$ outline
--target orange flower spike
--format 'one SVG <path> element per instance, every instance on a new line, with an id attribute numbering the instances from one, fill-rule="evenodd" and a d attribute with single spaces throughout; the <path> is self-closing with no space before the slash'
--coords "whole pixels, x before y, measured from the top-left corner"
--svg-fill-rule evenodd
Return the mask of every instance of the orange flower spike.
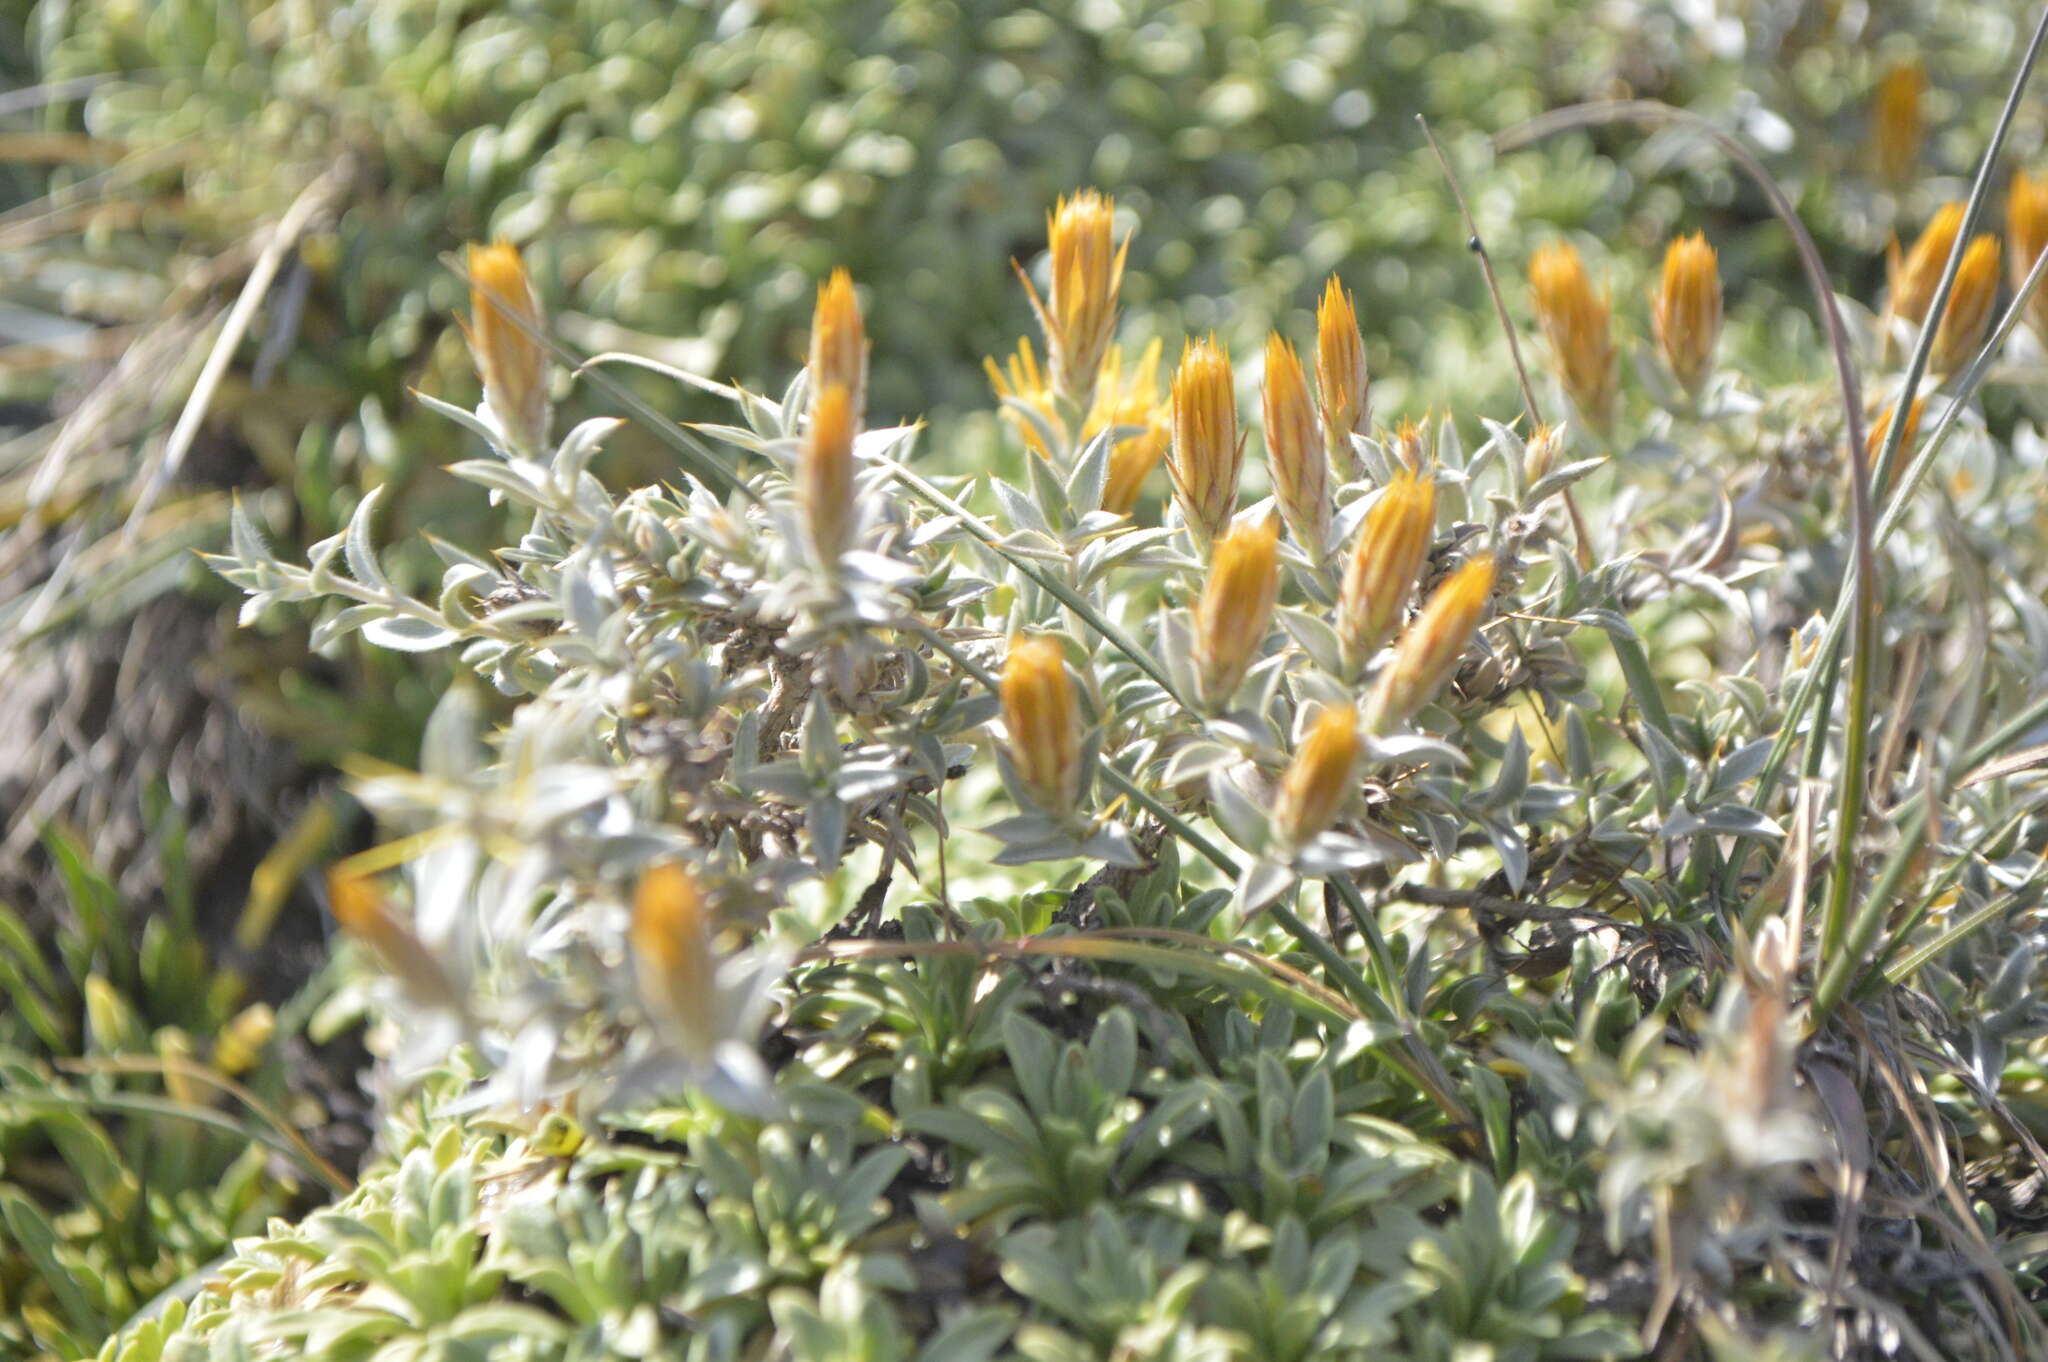
<path id="1" fill-rule="evenodd" d="M 811 334 L 808 361 L 812 410 L 816 409 L 823 394 L 834 385 L 845 387 L 856 426 L 863 416 L 867 373 L 867 344 L 862 316 L 848 270 L 835 268 L 818 291 Z"/>
<path id="2" fill-rule="evenodd" d="M 1317 309 L 1316 375 L 1323 431 L 1330 463 L 1344 482 L 1354 481 L 1363 476 L 1363 464 L 1351 442 L 1351 436 L 1368 434 L 1370 417 L 1370 382 L 1362 338 L 1352 298 L 1333 274 L 1327 284 Z"/>
<path id="3" fill-rule="evenodd" d="M 1194 654 L 1198 681 L 1198 700 L 1213 711 L 1227 706 L 1258 656 L 1268 633 L 1278 592 L 1278 521 L 1270 515 L 1259 523 L 1238 525 L 1216 540 L 1210 571 L 1195 612 Z"/>
<path id="4" fill-rule="evenodd" d="M 1596 428 L 1605 430 L 1611 421 L 1615 384 L 1615 352 L 1612 343 L 1608 301 L 1596 294 L 1577 250 L 1568 243 L 1552 242 L 1538 248 L 1530 263 L 1530 285 L 1538 318 L 1550 346 L 1561 383 L 1582 415 Z"/>
<path id="5" fill-rule="evenodd" d="M 1712 368 L 1713 354 L 1722 324 L 1722 295 L 1716 252 L 1698 233 L 1674 239 L 1666 249 L 1659 287 L 1652 293 L 1652 321 L 1656 340 L 1671 371 L 1688 393 L 1697 396 Z"/>
<path id="6" fill-rule="evenodd" d="M 1027 292 L 1046 339 L 1054 389 L 1080 412 L 1090 409 L 1101 365 L 1114 333 L 1119 292 L 1130 238 L 1118 246 L 1113 243 L 1114 201 L 1091 189 L 1059 199 L 1048 219 L 1051 284 L 1049 301 L 1042 301 L 1026 279 Z"/>
<path id="7" fill-rule="evenodd" d="M 1302 365 L 1294 347 L 1276 333 L 1270 336 L 1266 347 L 1263 410 L 1265 436 L 1275 497 L 1282 515 L 1297 544 L 1312 561 L 1320 564 L 1327 554 L 1332 511 L 1328 483 L 1327 457 Z"/>
<path id="8" fill-rule="evenodd" d="M 1961 261 L 1929 355 L 1930 372 L 1941 376 L 1963 368 L 1982 342 L 1990 324 L 1998 290 L 1999 264 L 1999 245 L 1995 236 L 1979 235 L 1968 246 Z"/>
<path id="9" fill-rule="evenodd" d="M 857 520 L 854 493 L 854 420 L 850 393 L 843 384 L 835 383 L 819 393 L 803 443 L 796 478 L 797 499 L 815 558 L 820 566 L 831 568 L 850 545 Z"/>
<path id="10" fill-rule="evenodd" d="M 1360 747 L 1357 710 L 1350 705 L 1336 705 L 1322 711 L 1297 750 L 1282 779 L 1275 824 L 1290 846 L 1300 847 L 1328 828 L 1351 793 Z"/>
<path id="11" fill-rule="evenodd" d="M 2007 207 L 2007 237 L 2012 250 L 2011 277 L 2015 291 L 2019 288 L 2048 244 L 2048 179 L 2033 179 L 2023 171 L 2015 171 L 2010 188 Z M 2028 315 L 2038 337 L 2048 340 L 2048 282 L 2028 299 Z"/>
<path id="12" fill-rule="evenodd" d="M 469 244 L 465 260 L 471 283 L 471 319 L 466 331 L 483 386 L 485 401 L 514 453 L 535 458 L 546 449 L 550 417 L 545 350 L 536 334 L 543 324 L 540 308 L 518 248 L 502 240 L 488 245 Z"/>
<path id="13" fill-rule="evenodd" d="M 1392 636 L 1399 623 L 1434 536 L 1436 482 L 1403 469 L 1367 511 L 1348 559 L 1337 602 L 1337 627 L 1350 667 L 1355 671 Z"/>
<path id="14" fill-rule="evenodd" d="M 1951 202 L 1940 208 L 1930 220 L 1902 262 L 1894 265 L 1890 302 L 1890 313 L 1918 326 L 1925 320 L 1941 276 L 1962 228 L 1965 211 L 1963 203 Z"/>
<path id="15" fill-rule="evenodd" d="M 1888 182 L 1899 186 L 1910 181 L 1917 166 L 1924 137 L 1922 100 L 1927 84 L 1926 68 L 1917 60 L 1908 60 L 1892 66 L 1878 83 L 1873 105 L 1871 132 L 1872 150 L 1878 174 Z"/>
<path id="16" fill-rule="evenodd" d="M 1001 679 L 1000 696 L 1008 738 L 1008 754 L 1020 782 L 1043 811 L 1059 818 L 1071 813 L 1078 797 L 1081 742 L 1081 715 L 1059 642 L 1050 637 L 1035 637 L 1012 642 Z"/>
<path id="17" fill-rule="evenodd" d="M 638 881 L 632 902 L 629 938 L 641 1001 L 674 1042 L 692 1055 L 707 1056 L 718 1037 L 716 967 L 711 924 L 695 877 L 680 863 L 664 862 L 647 867 Z"/>
<path id="18" fill-rule="evenodd" d="M 1481 556 L 1459 568 L 1435 591 L 1419 616 L 1404 633 L 1381 680 L 1375 705 L 1378 724 L 1401 721 L 1428 702 L 1454 673 L 1479 624 L 1484 622 L 1495 579 L 1495 566 L 1492 558 Z"/>
<path id="19" fill-rule="evenodd" d="M 1199 546 L 1206 547 L 1228 527 L 1235 508 L 1242 457 L 1242 442 L 1238 428 L 1233 380 L 1228 354 L 1213 337 L 1187 345 L 1172 381 L 1171 440 L 1167 462 L 1184 522 Z"/>

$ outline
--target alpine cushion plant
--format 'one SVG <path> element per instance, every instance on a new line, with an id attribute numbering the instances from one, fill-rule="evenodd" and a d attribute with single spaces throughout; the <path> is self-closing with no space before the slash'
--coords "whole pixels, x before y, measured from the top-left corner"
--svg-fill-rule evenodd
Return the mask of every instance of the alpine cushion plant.
<path id="1" fill-rule="evenodd" d="M 818 293 L 808 365 L 775 398 L 671 371 L 736 407 L 735 423 L 651 427 L 678 455 L 671 481 L 619 492 L 599 475 L 606 420 L 552 435 L 504 318 L 542 316 L 515 261 L 472 255 L 483 406 L 423 400 L 486 448 L 448 470 L 519 511 L 526 533 L 494 553 L 432 540 L 446 570 L 431 599 L 397 589 L 378 561 L 374 493 L 302 566 L 273 555 L 246 509 L 216 567 L 264 610 L 311 604 L 323 641 L 353 632 L 396 650 L 449 650 L 507 700 L 496 726 L 473 689 L 449 691 L 414 772 L 364 770 L 355 789 L 394 835 L 335 871 L 336 918 L 383 962 L 410 1043 L 392 1047 L 396 1077 L 422 1085 L 415 1144 L 362 1203 L 251 1249 L 205 1306 L 214 1328 L 314 1340 L 233 1281 L 328 1234 L 389 1243 L 336 1271 L 395 1291 L 417 1224 L 386 1231 L 377 1196 L 447 1209 L 499 1174 L 586 1189 L 526 1202 L 473 1250 L 596 1338 L 689 1339 L 690 1355 L 903 1356 L 909 1337 L 1025 1357 L 1618 1356 L 1659 1347 L 1677 1328 L 1748 1340 L 1832 1308 L 1801 1197 L 1830 1196 L 1857 1115 L 1893 1100 L 1837 1058 L 1860 1040 L 1972 1049 L 1978 1082 L 1942 1098 L 1986 1130 L 2001 1126 L 1996 1064 L 2037 1025 L 2024 917 L 2040 888 L 2023 764 L 1995 763 L 2042 719 L 2025 591 L 1983 592 L 1990 559 L 1967 533 L 1896 549 L 1975 592 L 1965 624 L 1932 609 L 1939 573 L 1886 579 L 1903 651 L 1893 711 L 1800 714 L 1824 667 L 1814 613 L 1831 607 L 1846 422 L 1810 387 L 1757 388 L 1716 346 L 1723 313 L 1717 256 L 1699 238 L 1675 243 L 1646 315 L 1661 355 L 1630 388 L 1605 299 L 1572 246 L 1540 247 L 1529 294 L 1563 389 L 1605 452 L 1573 458 L 1571 427 L 1469 414 L 1375 434 L 1345 286 L 1322 289 L 1313 395 L 1290 337 L 1268 345 L 1260 442 L 1239 427 L 1240 378 L 1218 342 L 1189 341 L 1160 417 L 1149 354 L 1127 389 L 1115 338 L 1126 247 L 1108 198 L 1084 191 L 1051 215 L 1049 288 L 1029 290 L 1051 365 L 988 366 L 1020 444 L 1022 480 L 931 473 L 915 426 L 878 426 L 866 408 L 867 326 L 852 279 L 835 273 Z M 645 1279 L 585 1281 L 548 1261 L 617 1178 L 686 1185 L 674 1226 L 640 1226 Z M 1881 721 L 1869 832 L 1831 830 L 1819 789 L 1847 722 Z M 1870 898 L 1814 953 L 1815 848 L 1846 835 Z M 1915 689 L 1929 658 L 2000 630 L 2011 646 L 1975 653 L 1986 704 L 1938 705 Z M 1929 1029 L 1917 990 L 1999 1003 L 1986 1028 Z M 433 1327 L 520 1331 L 484 1295 L 435 1297 Z M 1918 1284 L 1950 1341 L 1985 1337 L 1950 1285 Z M 1633 1264 L 1663 1284 L 1623 1332 L 1605 1308 Z M 1886 364 L 1890 329 L 1861 314 L 1857 358 Z M 1244 483 L 1246 448 L 1263 448 L 1273 498 Z M 550 1356 L 570 1347 L 554 1314 L 527 1341 Z M 1973 396 L 1952 374 L 1938 441 Z M 1565 505 L 1575 488 L 1607 513 L 1582 522 Z M 1727 638 L 1693 628 L 1699 610 L 1723 612 Z M 1171 489 L 1142 485 L 1163 446 Z M 557 1153 L 548 1121 L 588 1132 Z"/>

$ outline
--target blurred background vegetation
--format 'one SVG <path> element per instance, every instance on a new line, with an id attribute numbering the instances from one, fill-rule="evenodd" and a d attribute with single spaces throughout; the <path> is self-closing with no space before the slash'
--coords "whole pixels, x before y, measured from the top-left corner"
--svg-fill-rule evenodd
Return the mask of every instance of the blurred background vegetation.
<path id="1" fill-rule="evenodd" d="M 954 472 L 1018 457 L 993 420 L 981 358 L 1009 351 L 1029 319 L 1009 262 L 1032 266 L 1056 195 L 1090 183 L 1112 193 L 1136 230 L 1125 297 L 1133 341 L 1218 331 L 1243 358 L 1272 327 L 1307 336 L 1315 291 L 1332 271 L 1357 292 L 1381 418 L 1512 410 L 1512 376 L 1450 193 L 1413 120 L 1426 114 L 1458 167 L 1518 320 L 1527 323 L 1520 264 L 1540 240 L 1572 234 L 1613 291 L 1624 347 L 1647 338 L 1643 283 L 1671 231 L 1704 229 L 1720 250 L 1732 321 L 1724 356 L 1765 384 L 1822 374 L 1786 241 L 1752 191 L 1691 139 L 1616 129 L 1495 158 L 1488 139 L 1546 108 L 1637 95 L 1688 107 L 1747 137 L 1785 182 L 1849 295 L 1870 302 L 1883 284 L 1883 244 L 1964 190 L 2017 38 L 2021 6 L 1752 0 L 1721 7 L 1645 0 L 1355 0 L 1349 3 L 943 0 L 678 5 L 666 0 L 0 0 L 0 677 L 11 715 L 0 740 L 0 983 L 15 1004 L 0 1032 L 0 1210 L 26 1252 L 0 1267 L 0 1353 L 84 1344 L 219 1253 L 228 1235 L 318 1189 L 302 1160 L 242 1138 L 147 1171 L 148 1196 L 84 1195 L 100 1159 L 150 1158 L 170 1074 L 67 1076 L 54 1062 L 139 1048 L 211 1061 L 235 1024 L 262 1031 L 250 1081 L 273 1114 L 293 1099 L 281 1055 L 309 1015 L 324 935 L 304 878 L 354 825 L 327 772 L 353 754 L 410 762 L 442 674 L 351 640 L 308 660 L 306 628 L 235 632 L 232 594 L 190 552 L 219 546 L 236 491 L 285 549 L 335 533 L 367 490 L 385 485 L 386 541 L 493 542 L 442 465 L 459 454 L 407 389 L 474 402 L 449 251 L 497 235 L 526 247 L 561 339 L 579 352 L 625 351 L 774 390 L 799 366 L 814 282 L 841 264 L 859 281 L 874 343 L 873 408 L 933 421 L 921 457 Z M 1928 71 L 1918 155 L 1887 168 L 1870 155 L 1871 97 L 1888 70 L 1917 62 Z M 2036 159 L 2044 131 L 2038 102 L 2015 125 L 2018 158 Z M 653 443 L 617 454 L 657 477 L 663 456 Z M 350 1105 L 302 1064 L 330 1117 Z"/>

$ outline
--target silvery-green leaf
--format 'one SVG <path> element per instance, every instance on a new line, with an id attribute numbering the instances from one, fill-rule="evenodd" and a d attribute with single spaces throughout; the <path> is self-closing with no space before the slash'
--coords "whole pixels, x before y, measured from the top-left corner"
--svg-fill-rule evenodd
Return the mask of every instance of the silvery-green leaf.
<path id="1" fill-rule="evenodd" d="M 1524 498 L 1524 506 L 1533 507 L 1595 471 L 1609 461 L 1605 456 L 1571 462 L 1554 470 L 1533 485 Z"/>
<path id="2" fill-rule="evenodd" d="M 1370 736 L 1365 748 L 1369 759 L 1380 762 L 1411 764 L 1422 762 L 1440 763 L 1455 769 L 1461 769 L 1469 765 L 1469 759 L 1461 750 L 1438 738 L 1414 731 Z"/>
<path id="3" fill-rule="evenodd" d="M 1211 814 L 1225 833 L 1236 845 L 1255 854 L 1262 853 L 1271 838 L 1270 821 L 1267 811 L 1257 805 L 1239 788 L 1226 769 L 1219 768 L 1210 773 Z"/>
<path id="4" fill-rule="evenodd" d="M 1278 611 L 1283 628 L 1302 648 L 1319 669 L 1333 674 L 1342 672 L 1342 647 L 1337 633 L 1325 620 L 1301 610 L 1283 608 Z"/>
<path id="5" fill-rule="evenodd" d="M 344 535 L 344 550 L 351 575 L 361 585 L 381 594 L 391 594 L 391 587 L 379 564 L 371 537 L 371 519 L 385 486 L 381 484 L 365 494 L 352 515 Z"/>
<path id="6" fill-rule="evenodd" d="M 1248 917 L 1276 900 L 1295 883 L 1295 872 L 1287 866 L 1262 859 L 1253 859 L 1243 868 L 1235 888 L 1232 903 L 1241 917 Z"/>
<path id="7" fill-rule="evenodd" d="M 314 651 L 321 651 L 336 640 L 375 621 L 389 617 L 389 608 L 378 605 L 355 605 L 344 609 L 321 621 L 309 635 L 308 646 Z"/>
<path id="8" fill-rule="evenodd" d="M 536 466 L 521 461 L 500 463 L 483 460 L 463 460 L 448 466 L 446 471 L 459 478 L 493 490 L 524 506 L 539 509 L 553 509 L 556 500 L 543 481 L 528 473 Z"/>
<path id="9" fill-rule="evenodd" d="M 1529 754 L 1519 723 L 1511 729 L 1504 747 L 1499 776 L 1485 797 L 1485 807 L 1491 810 L 1513 810 L 1518 806 L 1527 786 L 1529 775 Z"/>
<path id="10" fill-rule="evenodd" d="M 1004 479 L 991 477 L 989 481 L 1003 514 L 1011 528 L 1029 530 L 1051 538 L 1053 532 L 1051 526 L 1038 504 Z"/>
<path id="11" fill-rule="evenodd" d="M 495 451 L 501 450 L 503 442 L 501 434 L 483 420 L 468 410 L 440 400 L 414 389 L 412 395 L 429 409 L 461 425 L 482 440 Z"/>

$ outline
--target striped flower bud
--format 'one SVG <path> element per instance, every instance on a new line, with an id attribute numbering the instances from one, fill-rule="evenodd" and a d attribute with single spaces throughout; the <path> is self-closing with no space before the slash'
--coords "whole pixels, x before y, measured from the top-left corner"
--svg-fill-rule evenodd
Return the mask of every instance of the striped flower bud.
<path id="1" fill-rule="evenodd" d="M 1011 762 L 1021 784 L 1041 810 L 1058 818 L 1073 812 L 1079 793 L 1081 717 L 1059 642 L 1046 636 L 1012 642 L 999 687 Z"/>
<path id="2" fill-rule="evenodd" d="M 440 1007 L 458 1007 L 461 997 L 448 972 L 408 925 L 393 917 L 377 884 L 369 877 L 334 870 L 328 874 L 329 906 L 336 921 L 344 930 L 367 946 L 382 966 L 421 1002 Z"/>
<path id="3" fill-rule="evenodd" d="M 1300 847 L 1328 828 L 1351 792 L 1360 747 L 1357 710 L 1352 705 L 1339 705 L 1324 709 L 1306 735 L 1283 776 L 1274 825 L 1290 846 Z"/>
<path id="4" fill-rule="evenodd" d="M 1996 237 L 1986 234 L 1974 238 L 1963 255 L 1929 355 L 1930 372 L 1940 376 L 1960 369 L 1973 357 L 1989 326 L 1998 288 L 1999 246 Z"/>
<path id="5" fill-rule="evenodd" d="M 835 564 L 850 544 L 855 521 L 853 440 L 854 426 L 851 397 L 844 384 L 834 383 L 818 394 L 801 451 L 796 480 L 797 500 L 817 563 L 827 567 Z"/>
<path id="6" fill-rule="evenodd" d="M 1911 459 L 1924 407 L 1924 397 L 1916 396 L 1908 406 L 1904 429 L 1900 438 L 1900 453 L 1894 461 L 1891 475 L 1879 492 L 1880 496 L 1888 494 L 1898 475 Z M 1898 411 L 1895 403 L 1888 405 L 1866 433 L 1865 460 L 1874 473 Z"/>
<path id="7" fill-rule="evenodd" d="M 852 417 L 857 425 L 864 411 L 867 370 L 867 348 L 863 321 L 849 272 L 842 268 L 834 269 L 817 293 L 808 358 L 811 405 L 814 413 L 824 393 L 835 384 L 847 390 Z"/>
<path id="8" fill-rule="evenodd" d="M 487 246 L 472 244 L 467 248 L 467 269 L 471 283 L 471 319 L 466 332 L 483 385 L 485 402 L 513 452 L 532 457 L 546 449 L 550 416 L 545 353 L 537 334 L 542 324 L 540 309 L 517 247 L 501 240 Z"/>
<path id="9" fill-rule="evenodd" d="M 1317 339 L 1316 368 L 1322 425 L 1331 464 L 1343 481 L 1354 481 L 1363 476 L 1363 465 L 1351 442 L 1351 436 L 1368 434 L 1370 385 L 1363 343 L 1352 298 L 1334 275 L 1327 283 L 1317 309 Z"/>
<path id="10" fill-rule="evenodd" d="M 1302 365 L 1294 347 L 1276 333 L 1270 336 L 1266 348 L 1262 414 L 1275 497 L 1281 513 L 1300 548 L 1314 561 L 1320 562 L 1327 552 L 1331 517 L 1327 459 Z"/>
<path id="11" fill-rule="evenodd" d="M 1918 326 L 1925 320 L 1947 261 L 1962 227 L 1965 212 L 1963 203 L 1951 202 L 1940 208 L 1929 222 L 1901 263 L 1897 260 L 1895 244 L 1890 297 L 1890 313 Z"/>
<path id="12" fill-rule="evenodd" d="M 1369 509 L 1352 547 L 1340 589 L 1337 613 L 1338 632 L 1351 666 L 1357 669 L 1393 635 L 1434 537 L 1435 482 L 1404 470 L 1396 475 Z"/>
<path id="13" fill-rule="evenodd" d="M 1563 430 L 1555 425 L 1545 424 L 1536 427 L 1524 445 L 1523 470 L 1525 484 L 1532 486 L 1541 481 L 1553 468 L 1563 443 Z"/>
<path id="14" fill-rule="evenodd" d="M 1577 250 L 1569 243 L 1555 242 L 1539 247 L 1530 263 L 1530 284 L 1538 319 L 1549 343 L 1560 381 L 1581 414 L 1597 429 L 1605 430 L 1610 424 L 1615 387 L 1615 354 L 1610 335 L 1610 314 L 1607 300 L 1597 296 Z"/>
<path id="15" fill-rule="evenodd" d="M 1278 521 L 1269 515 L 1259 523 L 1238 525 L 1216 540 L 1208 577 L 1196 608 L 1194 649 L 1200 702 L 1212 710 L 1224 708 L 1235 693 L 1266 640 L 1278 591 Z"/>
<path id="16" fill-rule="evenodd" d="M 1242 454 L 1229 356 L 1213 337 L 1187 345 L 1172 382 L 1171 441 L 1167 463 L 1182 516 L 1196 542 L 1205 547 L 1227 528 L 1235 509 Z"/>
<path id="17" fill-rule="evenodd" d="M 1049 303 L 1041 300 L 1027 278 L 1023 281 L 1046 339 L 1054 388 L 1079 411 L 1090 407 L 1100 368 L 1114 331 L 1118 298 L 1129 238 L 1120 247 L 1113 244 L 1113 201 L 1092 189 L 1059 199 L 1048 220 L 1051 285 Z"/>
<path id="18" fill-rule="evenodd" d="M 1458 569 L 1437 589 L 1415 621 L 1406 629 L 1380 682 L 1375 709 L 1379 725 L 1401 721 L 1428 702 L 1455 671 L 1478 625 L 1484 620 L 1496 575 L 1492 558 L 1481 555 Z"/>
<path id="19" fill-rule="evenodd" d="M 667 1040 L 692 1058 L 706 1059 L 718 1041 L 716 964 L 711 923 L 695 878 L 681 863 L 665 862 L 647 867 L 640 876 L 632 901 L 629 934 L 635 980 L 643 1007 Z"/>
<path id="20" fill-rule="evenodd" d="M 2048 244 L 2048 179 L 2036 180 L 2019 170 L 2014 173 L 2009 192 L 2007 211 L 2008 240 L 2013 250 L 2011 278 L 2016 291 L 2021 285 Z M 2048 283 L 2034 292 L 2027 304 L 2029 319 L 2038 337 L 2048 344 Z"/>
<path id="21" fill-rule="evenodd" d="M 1878 174 L 1891 184 L 1902 185 L 1913 179 L 1923 141 L 1922 98 L 1927 82 L 1924 66 L 1915 59 L 1892 66 L 1880 80 L 1874 97 L 1871 130 L 1872 153 Z"/>
<path id="22" fill-rule="evenodd" d="M 1673 374 L 1688 392 L 1696 396 L 1709 374 L 1722 320 L 1722 296 L 1716 253 L 1700 233 L 1673 239 L 1666 248 L 1659 288 L 1652 294 L 1652 321 L 1656 340 Z"/>

